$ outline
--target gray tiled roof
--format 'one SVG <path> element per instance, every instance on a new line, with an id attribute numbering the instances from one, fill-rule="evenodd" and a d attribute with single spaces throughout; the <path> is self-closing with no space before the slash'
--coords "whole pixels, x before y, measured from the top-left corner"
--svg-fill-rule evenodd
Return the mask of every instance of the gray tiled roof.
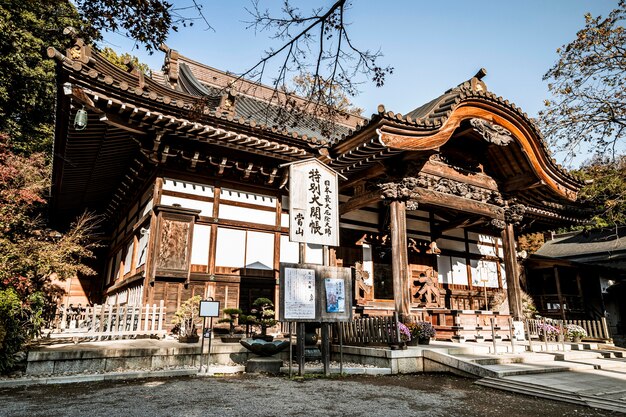
<path id="1" fill-rule="evenodd" d="M 545 243 L 535 254 L 545 257 L 568 259 L 583 263 L 588 263 L 609 266 L 622 269 L 626 269 L 626 227 L 618 227 L 576 232 L 560 235 Z"/>

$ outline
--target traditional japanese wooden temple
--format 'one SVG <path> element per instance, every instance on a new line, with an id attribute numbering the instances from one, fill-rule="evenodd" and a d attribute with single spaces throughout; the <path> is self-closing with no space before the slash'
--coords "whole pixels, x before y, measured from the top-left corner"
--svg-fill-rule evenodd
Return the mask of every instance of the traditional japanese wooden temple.
<path id="1" fill-rule="evenodd" d="M 534 122 L 515 105 L 490 92 L 483 80 L 484 70 L 428 103 L 404 115 L 386 110 L 382 104 L 370 119 L 346 115 L 330 129 L 320 129 L 313 115 L 288 113 L 271 102 L 274 91 L 194 61 L 166 47 L 163 71 L 147 76 L 133 68 L 119 68 L 79 40 L 65 52 L 49 49 L 49 56 L 57 60 L 59 88 L 51 206 L 54 222 L 63 226 L 87 208 L 105 217 L 106 252 L 98 282 L 91 284 L 91 299 L 116 304 L 164 301 L 169 313 L 194 294 L 215 297 L 223 307 L 249 308 L 253 299 L 262 296 L 277 300 L 279 263 L 298 262 L 299 245 L 289 241 L 287 163 L 315 157 L 346 177 L 340 181 L 340 246 L 326 252 L 329 263 L 353 268 L 356 311 L 365 314 L 378 314 L 427 312 L 440 325 L 445 325 L 450 310 L 495 310 L 494 300 L 508 294 L 508 312 L 517 318 L 521 315 L 520 280 L 514 234 L 551 228 L 579 221 L 582 216 L 575 197 L 581 184 L 553 161 Z M 304 256 L 307 263 L 323 263 L 324 248 L 307 244 Z M 86 123 L 74 122 L 87 111 Z"/>

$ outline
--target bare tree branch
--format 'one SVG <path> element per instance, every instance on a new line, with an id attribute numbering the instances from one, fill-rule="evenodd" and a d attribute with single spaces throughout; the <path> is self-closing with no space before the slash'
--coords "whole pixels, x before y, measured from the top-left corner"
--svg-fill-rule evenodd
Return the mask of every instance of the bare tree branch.
<path id="1" fill-rule="evenodd" d="M 625 134 L 626 116 L 626 35 L 623 24 L 626 19 L 626 4 L 624 0 L 620 0 L 617 7 L 605 18 L 585 14 L 585 27 L 578 32 L 575 40 L 557 50 L 560 59 L 544 76 L 544 80 L 550 80 L 548 87 L 553 97 L 546 101 L 546 109 L 540 113 L 540 124 L 550 143 L 559 150 L 566 152 L 570 161 L 579 151 L 591 149 L 598 155 L 610 153 L 614 159 L 619 153 L 626 151 Z"/>

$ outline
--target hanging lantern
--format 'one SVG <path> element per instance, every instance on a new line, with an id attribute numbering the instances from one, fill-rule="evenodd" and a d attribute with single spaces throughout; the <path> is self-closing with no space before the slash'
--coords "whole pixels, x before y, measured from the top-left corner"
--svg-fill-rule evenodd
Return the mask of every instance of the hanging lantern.
<path id="1" fill-rule="evenodd" d="M 86 128 L 88 121 L 88 114 L 83 105 L 83 108 L 79 109 L 76 113 L 74 121 L 74 126 L 75 130 L 83 130 Z"/>

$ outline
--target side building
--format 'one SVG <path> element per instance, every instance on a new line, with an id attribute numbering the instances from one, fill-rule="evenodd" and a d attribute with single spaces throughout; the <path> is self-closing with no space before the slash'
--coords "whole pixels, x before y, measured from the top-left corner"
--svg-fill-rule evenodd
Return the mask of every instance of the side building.
<path id="1" fill-rule="evenodd" d="M 149 77 L 131 69 L 119 69 L 79 40 L 65 54 L 50 48 L 48 55 L 58 61 L 59 93 L 51 210 L 56 223 L 62 225 L 87 208 L 104 216 L 107 251 L 99 282 L 91 282 L 91 300 L 116 304 L 165 302 L 169 314 L 192 295 L 212 296 L 224 306 L 248 309 L 255 298 L 262 296 L 277 300 L 279 263 L 298 261 L 298 244 L 289 241 L 287 163 L 317 158 L 344 176 L 340 183 L 340 246 L 327 251 L 329 263 L 354 268 L 356 310 L 365 314 L 423 314 L 440 326 L 452 326 L 452 310 L 498 310 L 518 318 L 521 314 L 521 284 L 514 235 L 520 231 L 541 231 L 580 221 L 585 217 L 575 198 L 581 184 L 552 160 L 534 123 L 516 106 L 488 91 L 481 73 L 404 116 L 381 107 L 369 120 L 350 115 L 331 125 L 307 112 L 294 112 L 272 102 L 274 91 L 196 62 L 167 48 L 164 70 Z M 323 263 L 323 247 L 308 245 L 305 249 L 306 263 Z M 78 113 L 87 114 L 86 126 L 74 123 Z M 295 96 L 278 102 L 305 103 Z"/>

